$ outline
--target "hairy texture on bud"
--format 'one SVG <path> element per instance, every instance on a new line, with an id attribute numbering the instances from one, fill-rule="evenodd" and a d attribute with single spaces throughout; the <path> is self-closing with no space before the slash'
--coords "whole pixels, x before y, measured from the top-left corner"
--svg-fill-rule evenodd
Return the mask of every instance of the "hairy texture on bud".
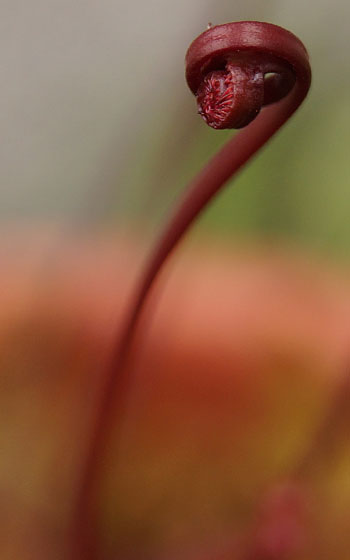
<path id="1" fill-rule="evenodd" d="M 225 71 L 212 71 L 205 77 L 200 86 L 197 93 L 197 101 L 199 109 L 199 113 L 208 125 L 215 129 L 241 128 L 249 124 L 258 114 L 262 106 L 264 97 L 263 80 L 263 74 L 251 67 L 242 68 L 236 64 L 228 63 Z"/>

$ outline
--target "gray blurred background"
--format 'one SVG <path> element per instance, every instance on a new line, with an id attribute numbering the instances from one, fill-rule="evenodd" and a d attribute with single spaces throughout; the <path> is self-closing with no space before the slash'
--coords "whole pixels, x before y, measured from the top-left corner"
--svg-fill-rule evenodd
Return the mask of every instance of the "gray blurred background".
<path id="1" fill-rule="evenodd" d="M 197 225 L 197 230 L 223 236 L 284 239 L 335 255 L 346 256 L 350 245 L 350 200 L 348 150 L 350 137 L 349 68 L 350 57 L 349 34 L 350 4 L 345 0 L 292 0 L 214 0 L 139 0 L 129 3 L 118 0 L 30 0 L 2 0 L 0 9 L 1 127 L 2 132 L 0 210 L 2 222 L 56 222 L 63 228 L 83 225 L 142 228 L 153 233 L 179 192 L 205 161 L 233 132 L 216 132 L 206 127 L 196 113 L 195 102 L 184 81 L 184 55 L 191 41 L 206 28 L 207 24 L 249 19 L 273 22 L 293 31 L 306 45 L 310 53 L 313 71 L 313 85 L 309 97 L 294 119 L 248 167 L 240 176 L 235 187 L 221 195 Z"/>

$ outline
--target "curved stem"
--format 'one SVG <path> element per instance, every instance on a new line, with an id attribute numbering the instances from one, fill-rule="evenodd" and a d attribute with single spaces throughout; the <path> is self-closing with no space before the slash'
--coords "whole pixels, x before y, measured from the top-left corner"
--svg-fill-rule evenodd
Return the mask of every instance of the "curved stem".
<path id="1" fill-rule="evenodd" d="M 197 217 L 231 177 L 235 175 L 250 158 L 269 140 L 297 109 L 306 95 L 310 84 L 310 68 L 301 66 L 296 69 L 297 81 L 290 94 L 279 102 L 264 109 L 257 119 L 241 131 L 222 148 L 203 169 L 189 186 L 173 215 L 169 220 L 144 269 L 131 301 L 122 333 L 116 342 L 97 411 L 84 465 L 76 509 L 74 513 L 74 534 L 75 552 L 81 560 L 97 560 L 96 490 L 101 474 L 103 457 L 110 437 L 116 411 L 122 416 L 131 377 L 125 366 L 137 324 L 148 296 L 166 260 Z"/>

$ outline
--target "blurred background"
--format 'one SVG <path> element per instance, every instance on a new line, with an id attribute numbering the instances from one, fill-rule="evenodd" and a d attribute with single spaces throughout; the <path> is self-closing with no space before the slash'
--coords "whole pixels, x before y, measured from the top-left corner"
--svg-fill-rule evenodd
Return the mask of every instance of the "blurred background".
<path id="1" fill-rule="evenodd" d="M 230 136 L 231 132 L 214 132 L 205 127 L 196 114 L 195 101 L 186 85 L 184 77 L 184 56 L 191 41 L 206 28 L 207 24 L 246 19 L 269 21 L 291 30 L 307 45 L 313 70 L 313 87 L 308 99 L 295 118 L 258 158 L 243 172 L 234 189 L 228 189 L 207 212 L 197 228 L 230 237 L 253 236 L 285 237 L 332 254 L 346 255 L 349 241 L 347 155 L 349 139 L 349 44 L 347 25 L 350 9 L 346 0 L 309 2 L 270 1 L 260 2 L 248 1 L 134 2 L 130 7 L 119 1 L 83 2 L 47 2 L 36 0 L 26 3 L 4 0 L 1 7 L 1 68 L 2 72 L 1 121 L 4 138 L 1 154 L 1 215 L 3 220 L 21 219 L 48 220 L 120 225 L 130 221 L 150 227 L 161 219 L 179 192 L 207 158 Z"/>
<path id="2" fill-rule="evenodd" d="M 175 200 L 202 165 L 233 133 L 208 129 L 197 114 L 196 103 L 184 80 L 184 56 L 189 45 L 208 25 L 238 20 L 268 21 L 289 29 L 303 41 L 310 54 L 313 76 L 311 92 L 295 116 L 203 214 L 166 272 L 150 326 L 144 328 L 144 340 L 136 349 L 135 386 L 122 437 L 117 429 L 101 496 L 101 558 L 112 558 L 122 550 L 123 558 L 167 558 L 264 560 L 345 558 L 350 542 L 350 452 L 344 400 L 350 337 L 349 293 L 350 199 L 348 154 L 350 138 L 349 3 L 344 0 L 265 0 L 153 0 L 128 3 L 117 0 L 29 0 L 2 0 L 0 8 L 0 115 L 3 140 L 0 152 L 1 295 L 0 324 L 0 557 L 6 559 L 68 558 L 66 539 L 82 459 L 105 364 L 140 265 Z"/>

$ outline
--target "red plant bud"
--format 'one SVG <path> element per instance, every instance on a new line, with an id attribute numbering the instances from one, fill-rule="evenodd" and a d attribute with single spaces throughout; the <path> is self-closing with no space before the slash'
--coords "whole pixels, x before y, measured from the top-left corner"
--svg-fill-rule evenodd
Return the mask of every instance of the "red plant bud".
<path id="1" fill-rule="evenodd" d="M 156 244 L 136 287 L 134 297 L 130 303 L 122 334 L 117 340 L 107 380 L 103 392 L 83 470 L 75 515 L 74 537 L 80 559 L 95 560 L 97 552 L 95 493 L 101 470 L 101 458 L 107 445 L 114 408 L 123 411 L 123 399 L 127 392 L 129 380 L 124 366 L 136 326 L 151 288 L 167 258 L 198 216 L 229 179 L 237 173 L 279 129 L 297 109 L 307 94 L 311 80 L 311 71 L 305 46 L 291 33 L 273 24 L 255 22 L 238 22 L 211 27 L 200 35 L 189 47 L 186 57 L 186 76 L 189 87 L 197 97 L 200 114 L 212 128 L 241 128 L 249 125 L 223 147 L 191 183 Z M 262 106 L 274 104 L 262 111 Z"/>
<path id="2" fill-rule="evenodd" d="M 237 22 L 212 27 L 203 33 L 191 44 L 186 56 L 186 76 L 189 87 L 196 96 L 200 113 L 208 125 L 218 129 L 227 128 L 242 128 L 251 122 L 259 113 L 262 107 L 282 99 L 293 89 L 296 81 L 303 82 L 307 91 L 310 78 L 310 72 L 305 48 L 299 40 L 289 32 L 275 25 L 256 22 Z"/>

